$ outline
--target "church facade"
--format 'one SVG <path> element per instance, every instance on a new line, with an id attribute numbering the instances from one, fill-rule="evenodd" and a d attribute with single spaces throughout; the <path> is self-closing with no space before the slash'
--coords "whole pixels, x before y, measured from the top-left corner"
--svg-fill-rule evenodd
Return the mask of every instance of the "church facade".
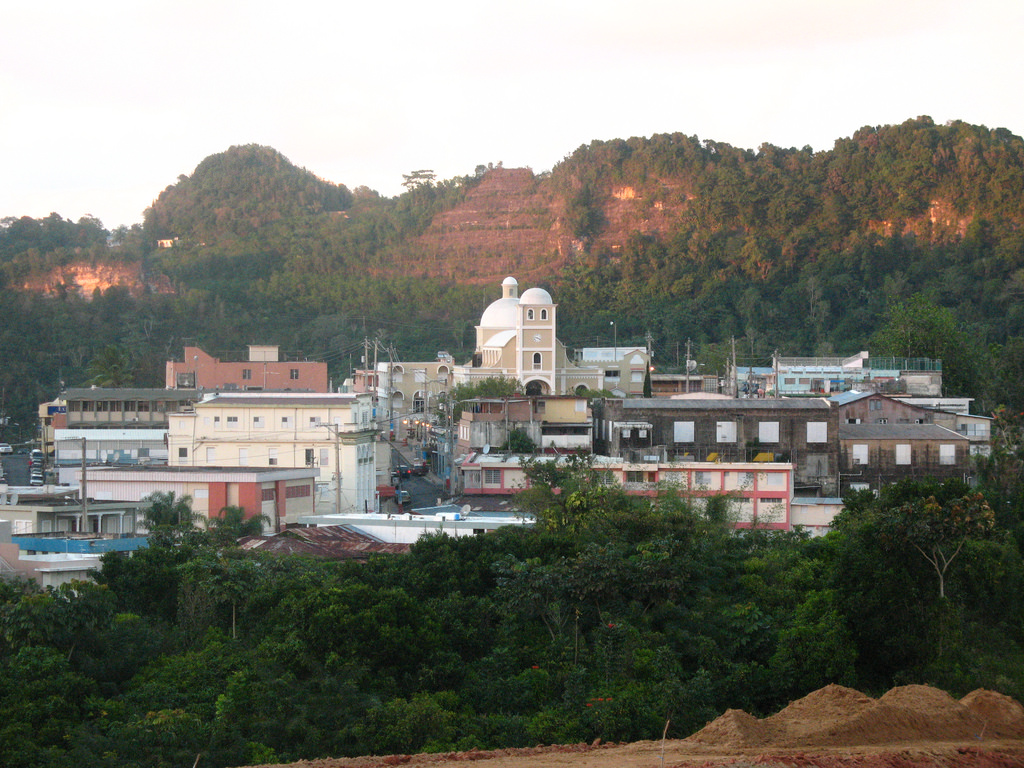
<path id="1" fill-rule="evenodd" d="M 502 296 L 487 307 L 476 327 L 476 347 L 471 363 L 453 368 L 453 378 L 456 383 L 473 383 L 486 378 L 504 376 L 522 381 L 528 395 L 576 394 L 588 390 L 598 390 L 604 386 L 604 369 L 594 366 L 581 366 L 570 359 L 565 347 L 557 338 L 557 307 L 548 291 L 538 287 L 529 288 L 520 295 L 518 281 L 510 275 L 502 283 Z"/>

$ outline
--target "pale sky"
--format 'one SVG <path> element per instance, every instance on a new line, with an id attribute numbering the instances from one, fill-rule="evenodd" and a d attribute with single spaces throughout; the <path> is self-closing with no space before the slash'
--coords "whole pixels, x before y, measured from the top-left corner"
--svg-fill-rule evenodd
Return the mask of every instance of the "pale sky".
<path id="1" fill-rule="evenodd" d="M 939 123 L 959 119 L 1024 135 L 1024 3 L 1019 0 L 631 0 L 592 0 L 287 2 L 195 0 L 25 0 L 6 3 L 0 18 L 0 216 L 97 216 L 108 229 L 141 221 L 143 210 L 181 174 L 190 175 L 203 158 L 237 144 L 267 144 L 322 178 L 354 188 L 364 184 L 390 197 L 401 192 L 402 173 L 429 167 L 442 179 L 472 173 L 476 165 L 490 162 L 545 171 L 589 141 L 678 132 L 753 149 L 764 143 L 826 150 L 864 125 L 892 124 L 926 114 Z"/>

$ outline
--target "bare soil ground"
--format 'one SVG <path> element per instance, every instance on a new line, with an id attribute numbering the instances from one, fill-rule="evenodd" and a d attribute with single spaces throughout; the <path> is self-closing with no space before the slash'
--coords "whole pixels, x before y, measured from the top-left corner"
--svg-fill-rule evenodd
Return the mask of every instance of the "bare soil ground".
<path id="1" fill-rule="evenodd" d="M 876 700 L 843 686 L 830 685 L 794 702 L 776 714 L 760 720 L 740 710 L 730 710 L 687 739 L 616 744 L 599 743 L 456 753 L 376 756 L 341 759 L 320 759 L 289 764 L 288 768 L 374 768 L 400 765 L 445 768 L 470 761 L 478 768 L 716 768 L 720 766 L 765 766 L 789 768 L 1024 768 L 1024 707 L 1012 698 L 980 688 L 958 701 L 944 692 L 927 686 L 914 685 L 895 688 Z"/>

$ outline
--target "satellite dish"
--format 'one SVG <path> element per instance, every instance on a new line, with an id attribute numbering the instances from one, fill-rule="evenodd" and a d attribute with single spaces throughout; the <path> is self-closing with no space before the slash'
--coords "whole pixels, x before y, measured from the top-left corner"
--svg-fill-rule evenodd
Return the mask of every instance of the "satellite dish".
<path id="1" fill-rule="evenodd" d="M 695 371 L 697 367 L 697 362 L 694 360 L 687 360 L 686 365 L 687 372 L 691 373 Z"/>
<path id="2" fill-rule="evenodd" d="M 482 453 L 486 455 L 490 452 L 491 448 L 490 444 L 485 444 L 482 449 Z"/>

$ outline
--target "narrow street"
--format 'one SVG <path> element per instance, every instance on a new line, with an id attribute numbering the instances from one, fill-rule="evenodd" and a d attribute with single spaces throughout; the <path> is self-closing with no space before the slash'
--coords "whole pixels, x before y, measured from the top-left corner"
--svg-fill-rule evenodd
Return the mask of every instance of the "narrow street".
<path id="1" fill-rule="evenodd" d="M 432 472 L 425 476 L 410 476 L 399 479 L 398 490 L 407 490 L 411 498 L 405 509 L 417 509 L 436 506 L 443 493 L 442 483 Z M 391 471 L 397 471 L 398 467 L 403 465 L 411 468 L 415 462 L 422 460 L 422 453 L 417 446 L 402 446 L 392 443 Z"/>

